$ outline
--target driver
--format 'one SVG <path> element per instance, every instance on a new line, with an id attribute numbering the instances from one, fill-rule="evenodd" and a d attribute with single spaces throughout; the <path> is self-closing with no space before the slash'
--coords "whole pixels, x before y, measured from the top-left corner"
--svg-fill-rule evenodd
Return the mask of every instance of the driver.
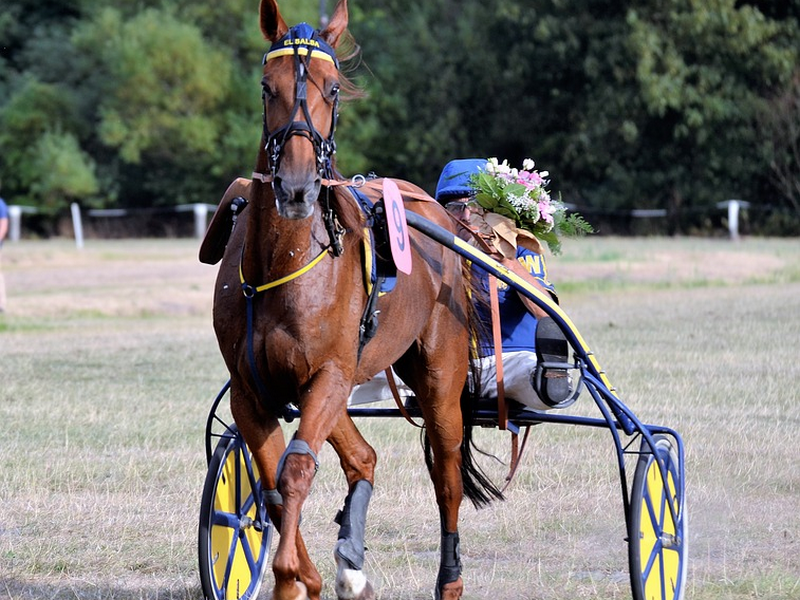
<path id="1" fill-rule="evenodd" d="M 568 357 L 568 344 L 560 328 L 546 312 L 526 297 L 498 280 L 497 291 L 499 311 L 503 379 L 505 396 L 535 410 L 544 411 L 569 405 L 574 398 L 571 378 L 565 369 L 542 368 L 537 378 L 537 364 L 547 362 L 567 363 Z M 498 234 L 496 220 L 489 219 L 494 225 L 490 225 L 483 210 L 471 203 L 475 192 L 470 183 L 471 177 L 486 165 L 486 159 L 460 159 L 449 162 L 440 175 L 435 197 L 459 221 L 461 228 L 459 235 L 466 241 L 488 249 L 491 256 L 535 287 L 558 301 L 554 286 L 548 280 L 543 248 L 537 239 L 526 232 L 505 229 Z M 478 343 L 478 365 L 480 372 L 479 397 L 497 398 L 497 364 L 493 341 L 490 334 Z M 349 398 L 352 405 L 393 398 L 384 373 L 380 373 L 371 380 L 355 388 Z M 491 319 L 489 311 L 489 276 L 483 269 L 473 268 L 484 297 L 476 302 L 481 319 L 490 329 Z M 412 396 L 412 391 L 398 379 L 397 386 L 402 396 Z M 517 240 L 516 249 L 508 240 Z M 479 236 L 483 243 L 475 241 Z"/>

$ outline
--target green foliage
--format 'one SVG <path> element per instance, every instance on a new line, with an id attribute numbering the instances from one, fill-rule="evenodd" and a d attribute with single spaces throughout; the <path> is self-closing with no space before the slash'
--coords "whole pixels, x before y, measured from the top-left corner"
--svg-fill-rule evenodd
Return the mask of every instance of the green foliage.
<path id="1" fill-rule="evenodd" d="M 628 88 L 638 102 L 638 132 L 632 144 L 652 165 L 659 156 L 670 160 L 670 169 L 662 169 L 663 179 L 653 181 L 647 190 L 651 196 L 671 196 L 706 205 L 731 196 L 764 174 L 764 168 L 754 159 L 752 149 L 758 145 L 755 122 L 760 95 L 788 82 L 797 54 L 788 25 L 766 19 L 762 13 L 750 6 L 740 6 L 733 0 L 702 2 L 695 0 L 670 0 L 627 12 L 626 21 L 629 27 L 628 47 L 636 62 L 635 87 Z"/>
<path id="2" fill-rule="evenodd" d="M 676 227 L 728 197 L 744 198 L 755 204 L 777 204 L 797 215 L 796 135 L 792 135 L 792 99 L 799 95 L 792 83 L 800 47 L 800 2 L 761 0 L 650 0 L 609 3 L 598 0 L 502 0 L 497 2 L 397 0 L 349 1 L 351 30 L 362 51 L 362 66 L 348 74 L 370 94 L 367 100 L 343 105 L 338 135 L 338 164 L 343 173 L 368 172 L 404 177 L 432 190 L 443 165 L 454 157 L 497 156 L 515 163 L 529 156 L 550 167 L 554 184 L 568 202 L 597 209 L 668 208 Z M 210 4 L 181 0 L 55 0 L 47 3 L 7 0 L 0 18 L 0 172 L 7 198 L 56 211 L 68 200 L 143 207 L 198 201 L 214 203 L 232 178 L 251 171 L 261 134 L 260 59 L 267 46 L 260 33 L 256 0 L 222 0 Z M 40 180 L 42 160 L 54 160 L 56 148 L 70 151 L 74 181 L 57 185 Z M 306 0 L 281 3 L 286 21 L 318 23 L 319 1 Z"/>
<path id="3" fill-rule="evenodd" d="M 90 204 L 94 204 L 92 196 L 98 192 L 99 186 L 95 173 L 95 166 L 91 158 L 80 149 L 77 139 L 70 133 L 48 132 L 37 140 L 34 155 L 38 164 L 37 176 L 31 185 L 31 194 L 40 199 L 39 207 L 48 213 L 54 213 L 65 207 L 69 200 L 83 198 Z"/>
<path id="4" fill-rule="evenodd" d="M 775 187 L 785 199 L 795 214 L 800 214 L 800 69 L 794 75 L 791 85 L 764 103 L 759 114 L 760 131 L 764 146 L 764 160 L 769 165 L 771 179 Z"/>
<path id="5" fill-rule="evenodd" d="M 17 88 L 0 112 L 0 146 L 3 150 L 3 180 L 9 196 L 17 203 L 38 205 L 47 212 L 54 212 L 63 207 L 68 197 L 77 198 L 97 192 L 97 184 L 94 180 L 92 159 L 80 150 L 78 142 L 74 135 L 64 129 L 75 125 L 74 104 L 69 94 L 58 86 L 44 83 L 34 78 L 26 77 L 17 82 Z M 54 181 L 60 177 L 64 177 L 63 181 Z"/>
<path id="6" fill-rule="evenodd" d="M 95 47 L 104 46 L 98 67 L 106 74 L 108 91 L 101 99 L 99 108 L 99 137 L 106 145 L 118 149 L 123 162 L 140 163 L 143 153 L 164 157 L 187 153 L 211 152 L 219 133 L 214 111 L 219 109 L 230 78 L 230 65 L 223 54 L 205 43 L 196 27 L 182 23 L 168 11 L 148 8 L 127 21 L 117 9 L 105 8 L 93 19 L 77 30 L 74 39 L 77 48 L 86 52 Z"/>

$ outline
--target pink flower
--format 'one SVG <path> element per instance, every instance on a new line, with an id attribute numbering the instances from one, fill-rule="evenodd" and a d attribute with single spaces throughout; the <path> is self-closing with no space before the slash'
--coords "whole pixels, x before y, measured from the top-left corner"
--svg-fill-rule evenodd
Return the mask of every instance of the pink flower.
<path id="1" fill-rule="evenodd" d="M 537 187 L 542 186 L 543 180 L 539 173 L 526 171 L 520 171 L 519 174 L 519 183 L 525 185 L 527 189 L 533 189 Z"/>
<path id="2" fill-rule="evenodd" d="M 550 198 L 548 194 L 544 193 L 540 199 L 538 206 L 541 219 L 550 224 L 554 224 L 554 219 L 553 215 L 558 208 L 550 202 Z"/>

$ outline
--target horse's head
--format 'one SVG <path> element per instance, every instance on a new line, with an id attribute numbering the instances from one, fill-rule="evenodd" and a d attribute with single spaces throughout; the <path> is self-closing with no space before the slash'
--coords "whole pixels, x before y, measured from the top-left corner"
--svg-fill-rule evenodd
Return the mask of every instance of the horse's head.
<path id="1" fill-rule="evenodd" d="M 322 177 L 331 171 L 331 156 L 335 151 L 334 133 L 336 124 L 339 90 L 339 72 L 335 49 L 347 26 L 348 17 L 346 0 L 340 0 L 328 26 L 320 33 L 305 23 L 289 28 L 281 16 L 275 0 L 261 0 L 260 17 L 262 34 L 273 45 L 265 56 L 262 81 L 264 108 L 264 141 L 273 177 L 273 185 L 278 213 L 285 218 L 302 219 L 311 215 L 320 190 Z"/>

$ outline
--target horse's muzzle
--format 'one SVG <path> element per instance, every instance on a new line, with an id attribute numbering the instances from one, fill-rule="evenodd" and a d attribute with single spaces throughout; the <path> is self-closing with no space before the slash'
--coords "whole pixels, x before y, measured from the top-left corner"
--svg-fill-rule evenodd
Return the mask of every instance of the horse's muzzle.
<path id="1" fill-rule="evenodd" d="M 273 182 L 273 189 L 275 194 L 278 213 L 284 218 L 291 219 L 304 219 L 312 215 L 316 201 L 320 193 L 321 181 L 320 177 L 306 178 L 297 180 L 276 176 Z"/>

